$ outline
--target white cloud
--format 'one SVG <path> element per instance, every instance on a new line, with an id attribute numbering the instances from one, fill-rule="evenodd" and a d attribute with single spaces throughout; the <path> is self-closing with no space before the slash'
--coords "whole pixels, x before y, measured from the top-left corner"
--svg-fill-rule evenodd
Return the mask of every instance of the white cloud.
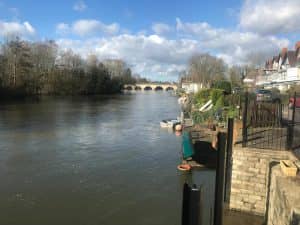
<path id="1" fill-rule="evenodd" d="M 81 1 L 76 2 L 73 7 L 74 10 L 76 11 L 80 11 L 81 12 L 87 9 L 87 6 L 84 1 L 80 0 Z"/>
<path id="2" fill-rule="evenodd" d="M 224 59 L 228 64 L 253 63 L 253 57 L 249 57 L 255 53 L 253 52 L 258 52 L 262 55 L 268 55 L 272 56 L 272 54 L 282 47 L 290 45 L 288 39 L 282 38 L 278 38 L 274 36 L 268 36 L 250 32 L 246 32 L 234 31 L 227 29 L 215 28 L 208 24 L 204 22 L 196 23 L 186 23 L 182 22 L 178 17 L 176 25 L 178 33 L 182 36 L 191 38 L 196 39 L 201 47 L 202 51 L 210 52 Z"/>
<path id="3" fill-rule="evenodd" d="M 60 23 L 59 24 L 58 23 L 56 27 L 56 31 L 59 35 L 60 34 L 64 35 L 70 32 L 70 28 L 69 24 L 64 23 Z"/>
<path id="4" fill-rule="evenodd" d="M 145 35 L 132 35 L 122 34 L 122 35 L 106 38 L 98 38 L 83 40 L 60 39 L 57 43 L 64 49 L 72 48 L 76 52 L 86 57 L 90 53 L 97 55 L 100 60 L 107 59 L 123 59 L 132 67 L 134 72 L 144 75 L 157 75 L 172 76 L 176 75 L 185 68 L 186 61 L 192 54 L 198 50 L 197 42 L 192 40 L 172 40 L 166 39 L 157 35 L 143 36 Z"/>
<path id="5" fill-rule="evenodd" d="M 240 26 L 245 29 L 250 31 L 257 32 L 263 34 L 276 34 L 294 32 L 300 31 L 299 14 L 300 16 L 300 1 L 298 0 L 245 0 L 240 13 Z"/>
<path id="6" fill-rule="evenodd" d="M 185 69 L 189 57 L 195 53 L 208 52 L 211 54 L 223 59 L 227 64 L 263 63 L 264 59 L 278 53 L 281 47 L 290 45 L 288 39 L 278 37 L 269 35 L 262 35 L 257 33 L 240 31 L 214 27 L 205 22 L 191 23 L 185 22 L 177 18 L 176 21 L 176 29 L 173 38 L 166 37 L 162 34 L 158 34 L 158 30 L 152 35 L 145 32 L 123 34 L 122 29 L 117 34 L 108 36 L 89 38 L 81 38 L 78 40 L 74 40 L 66 38 L 58 40 L 58 44 L 65 49 L 70 48 L 85 57 L 91 53 L 97 55 L 100 60 L 107 59 L 123 59 L 133 68 L 133 72 L 148 76 L 168 77 L 172 76 L 175 78 L 181 71 Z M 68 30 L 81 36 L 93 33 L 94 29 L 104 31 L 98 21 L 76 21 L 73 25 L 63 24 L 59 24 L 57 29 L 63 31 Z"/>
<path id="7" fill-rule="evenodd" d="M 193 23 L 186 23 L 182 22 L 180 18 L 176 18 L 176 29 L 178 33 L 187 36 L 192 37 L 197 36 L 195 37 L 199 37 L 200 34 L 202 37 L 203 38 L 213 38 L 216 34 L 218 31 L 217 29 L 213 29 L 209 24 L 205 22 Z M 221 31 L 221 29 L 218 30 Z"/>
<path id="8" fill-rule="evenodd" d="M 26 37 L 35 35 L 36 32 L 34 27 L 28 22 L 26 21 L 22 23 L 16 22 L 8 22 L 0 21 L 0 36 L 4 37 L 6 36 L 13 35 L 26 36 Z"/>
<path id="9" fill-rule="evenodd" d="M 172 31 L 172 27 L 167 24 L 163 23 L 155 23 L 152 25 L 152 29 L 156 34 L 160 34 L 161 35 L 170 33 Z"/>
<path id="10" fill-rule="evenodd" d="M 70 25 L 66 23 L 61 23 L 57 24 L 56 28 L 56 32 L 60 34 L 66 34 L 70 32 L 71 32 L 82 37 L 102 34 L 111 35 L 118 33 L 120 29 L 119 25 L 116 23 L 109 24 L 105 24 L 98 20 L 94 20 L 82 19 L 83 20 L 79 20 L 75 21 L 72 25 Z"/>
<path id="11" fill-rule="evenodd" d="M 102 21 L 94 20 L 78 20 L 73 24 L 73 28 L 72 28 L 74 32 L 75 33 L 81 36 L 91 35 L 99 33 L 99 32 L 112 35 L 113 34 L 117 33 L 119 30 L 119 25 L 116 23 L 108 24 L 108 25 L 101 22 Z"/>

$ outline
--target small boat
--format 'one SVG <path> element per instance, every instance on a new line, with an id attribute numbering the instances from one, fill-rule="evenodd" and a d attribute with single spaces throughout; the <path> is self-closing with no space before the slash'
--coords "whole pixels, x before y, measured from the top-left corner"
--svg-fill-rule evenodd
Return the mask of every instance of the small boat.
<path id="1" fill-rule="evenodd" d="M 160 126 L 163 128 L 173 128 L 178 124 L 180 124 L 180 121 L 177 119 L 165 119 L 167 120 L 163 120 L 160 122 Z"/>
<path id="2" fill-rule="evenodd" d="M 173 119 L 168 121 L 169 126 L 173 128 L 178 124 L 180 124 L 180 121 L 177 119 Z"/>
<path id="3" fill-rule="evenodd" d="M 169 126 L 168 121 L 167 120 L 163 120 L 160 122 L 160 126 L 163 128 L 168 128 Z"/>

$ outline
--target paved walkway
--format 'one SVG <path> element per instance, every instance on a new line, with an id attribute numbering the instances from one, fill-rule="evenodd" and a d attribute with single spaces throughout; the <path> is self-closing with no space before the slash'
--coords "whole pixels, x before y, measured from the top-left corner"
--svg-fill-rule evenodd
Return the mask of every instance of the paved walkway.
<path id="1" fill-rule="evenodd" d="M 224 225 L 264 225 L 264 218 L 260 216 L 257 216 L 239 212 L 226 210 L 224 213 Z"/>

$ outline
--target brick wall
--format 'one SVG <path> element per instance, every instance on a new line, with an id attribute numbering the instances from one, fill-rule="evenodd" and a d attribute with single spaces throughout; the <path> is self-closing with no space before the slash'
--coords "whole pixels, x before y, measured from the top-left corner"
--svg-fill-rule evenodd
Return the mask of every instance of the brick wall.
<path id="1" fill-rule="evenodd" d="M 259 215 L 265 215 L 266 209 L 266 202 L 268 189 L 269 179 L 269 168 L 270 162 L 274 161 L 278 161 L 282 159 L 289 159 L 293 156 L 290 152 L 284 151 L 277 151 L 248 148 L 236 147 L 236 145 L 233 149 L 232 179 L 231 181 L 230 200 L 229 205 L 230 209 L 247 212 Z"/>

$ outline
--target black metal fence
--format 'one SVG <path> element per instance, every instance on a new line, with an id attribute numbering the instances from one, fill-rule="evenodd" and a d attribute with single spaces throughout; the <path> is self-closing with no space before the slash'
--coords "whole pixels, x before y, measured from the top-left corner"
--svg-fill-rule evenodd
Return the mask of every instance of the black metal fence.
<path id="1" fill-rule="evenodd" d="M 289 99 L 288 104 L 285 105 L 284 112 L 283 123 L 287 128 L 287 136 L 288 136 L 287 140 L 287 144 L 289 149 L 295 149 L 300 147 L 300 94 L 295 92 L 294 94 L 289 96 Z"/>
<path id="2" fill-rule="evenodd" d="M 299 141 L 295 139 L 297 132 L 298 132 L 297 125 L 300 125 L 300 109 L 298 113 L 297 103 L 300 107 L 300 97 L 296 93 L 284 103 L 281 101 L 257 101 L 255 95 L 251 95 L 246 91 L 242 109 L 243 107 L 243 120 L 242 143 L 242 147 L 248 147 L 264 149 L 283 150 L 291 149 L 296 147 Z M 291 104 L 292 99 L 296 99 L 295 104 Z"/>

